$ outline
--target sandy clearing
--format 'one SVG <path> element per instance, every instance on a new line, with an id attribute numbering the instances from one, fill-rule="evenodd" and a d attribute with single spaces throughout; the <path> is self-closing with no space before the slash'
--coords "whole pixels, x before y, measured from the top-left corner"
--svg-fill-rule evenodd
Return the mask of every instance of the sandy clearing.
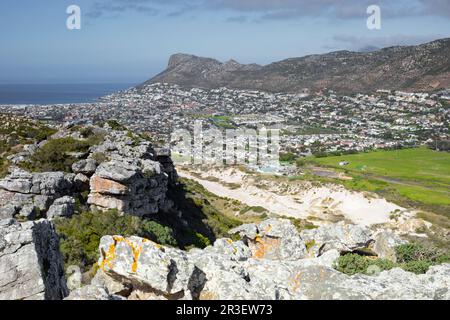
<path id="1" fill-rule="evenodd" d="M 249 206 L 261 206 L 275 214 L 299 218 L 306 218 L 312 216 L 323 218 L 325 213 L 330 214 L 341 215 L 356 224 L 367 226 L 390 222 L 390 213 L 396 210 L 404 211 L 405 209 L 374 195 L 367 198 L 366 193 L 349 191 L 340 186 L 330 187 L 326 186 L 307 188 L 299 187 L 297 191 L 281 195 L 270 187 L 268 190 L 257 187 L 242 171 L 236 169 L 214 170 L 203 172 L 201 177 L 195 176 L 186 171 L 178 169 L 179 176 L 197 181 L 213 194 L 238 200 Z M 230 188 L 227 183 L 240 184 L 239 188 Z M 224 182 L 209 181 L 208 177 L 217 178 Z"/>

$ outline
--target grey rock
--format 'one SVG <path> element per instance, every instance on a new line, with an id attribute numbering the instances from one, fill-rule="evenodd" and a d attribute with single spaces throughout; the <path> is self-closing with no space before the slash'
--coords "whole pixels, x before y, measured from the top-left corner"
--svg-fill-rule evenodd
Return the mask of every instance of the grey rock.
<path id="1" fill-rule="evenodd" d="M 89 185 L 90 181 L 89 177 L 83 174 L 80 173 L 76 174 L 76 175 L 74 179 L 75 188 L 79 191 L 89 191 Z"/>
<path id="2" fill-rule="evenodd" d="M 47 218 L 50 219 L 58 217 L 69 217 L 73 215 L 75 208 L 75 200 L 74 198 L 69 196 L 65 196 L 57 199 L 54 202 L 50 207 L 47 213 Z"/>
<path id="3" fill-rule="evenodd" d="M 72 166 L 72 171 L 77 174 L 80 173 L 85 175 L 90 176 L 96 171 L 97 166 L 97 162 L 93 159 L 87 159 L 85 160 L 81 160 L 77 162 L 75 162 Z"/>
<path id="4" fill-rule="evenodd" d="M 94 277 L 91 282 L 91 284 L 106 288 L 109 293 L 112 294 L 126 297 L 130 295 L 132 291 L 132 287 L 131 283 L 129 284 L 125 282 L 127 281 L 121 282 L 114 279 L 110 276 L 105 273 L 102 269 L 99 269 Z"/>
<path id="5" fill-rule="evenodd" d="M 395 247 L 402 244 L 406 244 L 406 241 L 402 240 L 399 236 L 391 231 L 385 230 L 378 233 L 374 236 L 374 243 L 372 249 L 378 256 L 380 258 L 387 259 L 396 262 L 397 258 L 396 257 Z"/>
<path id="6" fill-rule="evenodd" d="M 69 291 L 73 291 L 81 287 L 82 287 L 82 278 L 83 278 L 81 270 L 78 266 L 77 266 L 72 265 L 67 268 L 66 272 L 67 284 Z"/>
<path id="7" fill-rule="evenodd" d="M 18 214 L 20 208 L 13 204 L 8 204 L 0 208 L 0 219 L 3 219 L 12 218 L 17 214 Z"/>
<path id="8" fill-rule="evenodd" d="M 257 225 L 253 224 L 241 226 L 230 231 L 231 234 L 238 233 L 243 237 L 244 242 L 247 242 L 250 249 L 252 251 L 253 257 L 260 258 L 278 260 L 295 260 L 304 258 L 306 255 L 306 248 L 305 244 L 297 230 L 290 220 L 284 219 L 270 219 L 264 221 Z"/>
<path id="9" fill-rule="evenodd" d="M 20 209 L 19 214 L 22 218 L 24 218 L 28 220 L 33 220 L 36 216 L 37 212 L 35 206 L 31 204 L 26 204 Z"/>
<path id="10" fill-rule="evenodd" d="M 63 300 L 81 300 L 85 301 L 94 300 L 94 301 L 101 300 L 122 300 L 122 298 L 117 296 L 111 295 L 108 292 L 106 288 L 100 286 L 94 285 L 88 285 L 81 288 L 72 291 L 68 297 Z"/>
<path id="11" fill-rule="evenodd" d="M 118 236 L 105 236 L 101 240 L 99 249 L 101 253 L 99 263 L 101 270 L 115 279 L 122 279 L 136 287 L 144 288 L 148 291 L 156 292 L 167 297 L 180 298 L 190 293 L 186 291 L 192 279 L 196 277 L 194 265 L 189 262 L 185 253 L 180 250 L 162 247 L 148 240 L 136 237 L 125 238 Z"/>
<path id="12" fill-rule="evenodd" d="M 43 212 L 47 211 L 51 204 L 53 200 L 53 197 L 44 195 L 37 195 L 33 197 L 33 202 L 34 206 L 40 210 L 42 212 Z"/>
<path id="13" fill-rule="evenodd" d="M 133 288 L 133 292 L 129 295 L 129 299 L 225 299 L 252 299 L 256 300 L 297 299 L 449 299 L 450 264 L 432 267 L 425 275 L 418 275 L 398 269 L 382 272 L 374 276 L 362 275 L 348 276 L 332 268 L 334 262 L 340 255 L 340 251 L 333 249 L 328 250 L 318 257 L 298 259 L 286 259 L 258 258 L 252 257 L 251 248 L 242 241 L 233 242 L 229 239 L 218 239 L 215 244 L 202 250 L 194 249 L 187 253 L 177 249 L 162 247 L 150 241 L 135 237 L 106 236 L 102 238 L 100 246 L 101 257 L 98 263 L 105 274 L 129 288 Z M 258 235 L 282 237 L 282 232 L 291 229 L 282 221 L 269 220 L 259 225 Z M 291 231 L 283 235 L 286 240 L 283 244 L 289 246 L 287 239 L 291 236 L 298 237 Z M 275 230 L 260 228 L 273 226 Z M 247 226 L 239 229 L 252 231 Z M 113 292 L 121 290 L 120 284 Z M 105 282 L 95 282 L 104 286 Z"/>
<path id="14" fill-rule="evenodd" d="M 118 182 L 126 182 L 136 176 L 139 170 L 138 166 L 134 164 L 128 163 L 124 161 L 109 161 L 111 162 L 106 162 L 99 165 L 96 172 L 97 175 L 102 178 Z"/>
<path id="15" fill-rule="evenodd" d="M 57 235 L 51 222 L 44 220 L 33 222 L 18 223 L 13 220 L 3 220 L 0 224 L 0 300 L 41 299 L 57 300 L 65 297 L 68 293 L 64 275 L 64 271 L 62 258 L 59 252 L 59 240 Z"/>
<path id="16" fill-rule="evenodd" d="M 341 252 L 351 252 L 359 249 L 366 248 L 373 242 L 372 233 L 370 230 L 364 227 L 357 225 L 346 224 L 342 222 L 338 223 L 319 227 L 318 229 L 303 230 L 300 234 L 303 240 L 307 243 L 314 243 L 314 245 L 309 251 L 318 256 L 329 250 L 335 249 Z"/>
<path id="17" fill-rule="evenodd" d="M 6 190 L 8 191 L 26 194 L 31 193 L 32 187 L 32 175 L 22 170 L 14 170 L 11 174 L 0 181 L 0 189 Z"/>

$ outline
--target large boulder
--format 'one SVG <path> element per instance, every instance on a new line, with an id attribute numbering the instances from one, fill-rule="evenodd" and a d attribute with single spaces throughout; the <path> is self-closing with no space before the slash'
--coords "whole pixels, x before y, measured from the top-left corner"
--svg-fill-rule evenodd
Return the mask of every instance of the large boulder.
<path id="1" fill-rule="evenodd" d="M 373 241 L 372 232 L 367 228 L 358 225 L 346 224 L 343 222 L 338 222 L 340 223 L 322 226 L 318 228 L 303 230 L 300 234 L 302 238 L 308 245 L 310 254 L 318 256 L 329 250 L 335 249 L 342 253 L 348 252 L 352 252 L 356 250 L 367 248 Z"/>
<path id="2" fill-rule="evenodd" d="M 57 199 L 53 203 L 48 210 L 47 215 L 47 219 L 51 219 L 59 217 L 70 217 L 74 214 L 76 202 L 74 198 L 69 196 L 65 196 Z"/>
<path id="3" fill-rule="evenodd" d="M 77 162 L 75 162 L 72 166 L 72 171 L 76 174 L 83 174 L 87 176 L 91 176 L 96 170 L 98 164 L 97 163 L 94 159 L 88 159 L 84 160 L 81 160 Z"/>
<path id="4" fill-rule="evenodd" d="M 407 243 L 405 240 L 403 240 L 397 235 L 393 232 L 389 230 L 383 230 L 375 234 L 373 238 L 375 242 L 371 246 L 372 251 L 380 258 L 387 259 L 396 262 L 397 260 L 395 248 L 396 246 Z"/>
<path id="5" fill-rule="evenodd" d="M 64 298 L 68 293 L 66 285 L 62 258 L 59 252 L 59 240 L 52 223 L 46 220 L 41 220 L 34 222 L 19 223 L 12 220 L 0 220 L 0 300 L 44 299 L 55 300 Z"/>
<path id="6" fill-rule="evenodd" d="M 238 233 L 248 245 L 253 255 L 253 257 L 262 259 L 283 260 L 297 260 L 305 257 L 306 253 L 306 248 L 305 243 L 295 227 L 290 220 L 284 219 L 271 219 L 263 221 L 259 224 L 249 224 L 237 227 L 237 228 L 230 230 L 230 234 L 234 234 Z"/>
<path id="7" fill-rule="evenodd" d="M 147 291 L 155 292 L 162 296 L 174 298 L 180 298 L 191 294 L 188 290 L 190 284 L 196 281 L 195 266 L 188 259 L 186 255 L 183 251 L 177 249 L 165 248 L 151 241 L 142 238 L 134 237 L 125 238 L 120 236 L 106 236 L 101 239 L 99 250 L 101 254 L 99 264 L 102 271 L 113 278 L 122 280 L 122 282 L 141 289 Z"/>

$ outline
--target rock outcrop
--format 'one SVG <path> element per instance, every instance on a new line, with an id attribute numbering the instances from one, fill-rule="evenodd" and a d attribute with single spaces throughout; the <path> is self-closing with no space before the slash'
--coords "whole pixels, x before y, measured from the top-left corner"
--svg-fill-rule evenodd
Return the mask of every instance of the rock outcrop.
<path id="1" fill-rule="evenodd" d="M 110 277 L 109 285 L 103 285 L 115 288 L 107 294 L 117 294 L 130 299 L 254 299 L 259 300 L 290 299 L 450 299 L 450 263 L 432 267 L 426 274 L 418 275 L 397 268 L 382 272 L 375 276 L 363 275 L 349 276 L 333 269 L 333 264 L 342 252 L 374 243 L 369 230 L 340 224 L 325 227 L 305 233 L 312 241 L 323 242 L 319 256 L 305 259 L 305 241 L 289 220 L 272 219 L 259 224 L 244 225 L 232 231 L 243 235 L 243 240 L 219 239 L 213 245 L 202 250 L 194 248 L 188 252 L 161 246 L 148 240 L 137 237 L 106 236 L 101 239 L 99 264 L 103 277 Z M 324 238 L 324 230 L 332 231 L 330 238 Z M 116 286 L 118 281 L 122 286 Z M 127 288 L 125 295 L 123 289 Z"/>
<path id="2" fill-rule="evenodd" d="M 166 210 L 172 205 L 166 196 L 169 184 L 175 182 L 177 178 L 176 172 L 170 158 L 170 153 L 156 153 L 149 142 L 132 138 L 122 132 L 113 132 L 107 136 L 105 142 L 91 150 L 91 157 L 99 153 L 108 160 L 100 164 L 94 170 L 94 164 L 89 165 L 89 170 L 86 169 L 90 159 L 76 166 L 79 173 L 83 173 L 90 178 L 90 191 L 88 203 L 102 210 L 111 209 L 116 209 L 127 214 L 142 216 L 154 214 L 162 210 Z"/>
<path id="3" fill-rule="evenodd" d="M 56 200 L 73 193 L 75 175 L 71 173 L 56 172 L 36 173 L 30 173 L 20 169 L 14 169 L 11 174 L 0 181 L 0 219 L 12 218 L 18 215 L 24 218 L 31 220 L 36 218 L 40 214 L 44 215 Z"/>
<path id="4" fill-rule="evenodd" d="M 42 217 L 52 218 L 59 217 L 70 217 L 74 211 L 76 194 L 89 191 L 88 204 L 102 210 L 115 209 L 127 214 L 142 216 L 154 214 L 160 211 L 168 210 L 173 205 L 166 195 L 169 185 L 175 183 L 177 179 L 177 174 L 170 156 L 170 150 L 164 149 L 153 149 L 151 143 L 129 133 L 125 131 L 117 131 L 105 129 L 105 138 L 103 142 L 93 147 L 83 156 L 87 159 L 81 159 L 72 165 L 73 173 L 55 172 L 30 173 L 24 170 L 14 167 L 9 175 L 0 181 L 0 218 L 11 218 L 19 216 L 23 219 L 32 220 Z M 73 132 L 58 133 L 58 137 L 73 136 Z"/>
<path id="5" fill-rule="evenodd" d="M 58 300 L 64 298 L 69 293 L 66 285 L 62 258 L 59 252 L 59 241 L 51 221 L 43 220 L 32 222 L 19 223 L 12 219 L 0 220 L 0 300 L 14 300 L 27 299 L 40 300 L 44 299 L 51 300 Z"/>

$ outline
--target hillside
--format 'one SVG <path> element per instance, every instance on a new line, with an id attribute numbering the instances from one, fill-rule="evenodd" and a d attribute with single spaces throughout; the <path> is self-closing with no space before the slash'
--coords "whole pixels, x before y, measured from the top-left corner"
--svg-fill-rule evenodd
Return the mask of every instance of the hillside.
<path id="1" fill-rule="evenodd" d="M 170 59 L 167 69 L 143 84 L 162 83 L 176 84 L 189 87 L 216 88 L 223 86 L 238 89 L 251 89 L 275 92 L 299 92 L 306 89 L 317 91 L 326 88 L 342 93 L 353 93 L 373 91 L 379 89 L 390 89 L 410 91 L 431 91 L 450 86 L 450 37 L 416 46 L 391 47 L 371 52 L 361 52 L 339 51 L 326 54 L 305 56 L 300 58 L 292 58 L 262 66 L 254 64 L 244 65 L 232 60 L 225 63 L 209 58 L 205 58 L 184 54 L 175 54 Z"/>

